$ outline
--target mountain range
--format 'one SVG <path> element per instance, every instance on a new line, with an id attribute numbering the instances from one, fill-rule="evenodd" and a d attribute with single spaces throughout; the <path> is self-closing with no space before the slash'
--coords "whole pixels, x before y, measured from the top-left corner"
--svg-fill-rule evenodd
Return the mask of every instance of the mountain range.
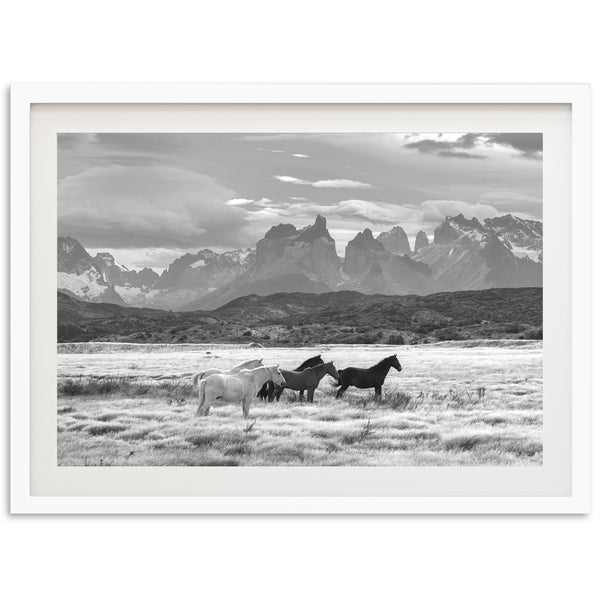
<path id="1" fill-rule="evenodd" d="M 216 309 L 240 297 L 301 292 L 319 294 L 331 292 L 355 291 L 367 295 L 430 294 L 449 291 L 542 286 L 542 223 L 509 215 L 484 220 L 468 219 L 460 215 L 445 218 L 435 230 L 432 241 L 423 231 L 418 232 L 412 250 L 406 232 L 399 225 L 376 236 L 367 228 L 360 232 L 347 244 L 343 258 L 337 256 L 335 242 L 328 230 L 325 218 L 319 215 L 312 225 L 298 230 L 293 224 L 284 223 L 271 227 L 255 247 L 219 253 L 206 249 L 179 257 L 161 274 L 147 268 L 135 272 L 120 264 L 108 252 L 91 256 L 79 242 L 71 237 L 58 237 L 58 290 L 73 297 L 90 302 L 106 302 L 119 305 L 188 311 Z"/>

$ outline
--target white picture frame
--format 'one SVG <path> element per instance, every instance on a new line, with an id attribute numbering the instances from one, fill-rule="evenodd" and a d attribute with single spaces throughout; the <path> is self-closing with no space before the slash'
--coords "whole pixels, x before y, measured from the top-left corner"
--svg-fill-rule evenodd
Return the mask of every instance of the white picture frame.
<path id="1" fill-rule="evenodd" d="M 12 513 L 340 513 L 587 513 L 590 506 L 590 356 L 590 247 L 590 102 L 588 85 L 294 85 L 133 84 L 19 84 L 11 87 L 11 299 L 10 500 Z M 30 403 L 31 354 L 38 332 L 30 327 L 31 282 L 37 276 L 30 268 L 31 246 L 37 241 L 30 236 L 31 158 L 31 130 L 32 108 L 37 105 L 126 105 L 182 105 L 199 104 L 228 105 L 245 104 L 426 105 L 434 108 L 438 105 L 568 105 L 571 113 L 571 165 L 564 167 L 570 176 L 572 228 L 571 259 L 571 308 L 566 307 L 571 326 L 571 414 L 570 493 L 566 495 L 513 495 L 343 496 L 160 496 L 32 495 L 31 447 L 37 441 L 32 435 Z"/>

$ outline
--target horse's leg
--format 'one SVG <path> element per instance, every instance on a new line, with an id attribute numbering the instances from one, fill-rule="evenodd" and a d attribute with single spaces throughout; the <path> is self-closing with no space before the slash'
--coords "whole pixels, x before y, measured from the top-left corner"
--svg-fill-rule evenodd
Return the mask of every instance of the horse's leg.
<path id="1" fill-rule="evenodd" d="M 299 398 L 298 398 L 300 402 L 302 402 L 304 398 L 304 390 L 300 390 L 299 393 Z"/>
<path id="2" fill-rule="evenodd" d="M 375 386 L 375 399 L 381 399 L 382 390 L 382 386 L 380 384 L 379 386 Z"/>
<path id="3" fill-rule="evenodd" d="M 336 394 L 336 398 L 341 398 L 345 391 L 348 389 L 349 385 L 342 385 Z"/>
<path id="4" fill-rule="evenodd" d="M 248 419 L 249 415 L 250 406 L 252 401 L 252 394 L 247 394 L 244 398 L 243 400 L 242 407 L 244 419 Z"/>
<path id="5" fill-rule="evenodd" d="M 200 383 L 198 392 L 199 398 L 199 402 L 198 407 L 196 412 L 196 416 L 207 416 L 210 408 L 210 402 L 209 395 L 206 390 L 206 380 L 202 380 Z"/>
<path id="6" fill-rule="evenodd" d="M 208 416 L 211 406 L 211 399 L 209 399 L 206 395 L 203 400 L 199 406 L 196 413 L 196 416 Z"/>
<path id="7" fill-rule="evenodd" d="M 314 399 L 314 396 L 315 388 L 309 388 L 307 391 L 307 398 L 308 402 L 313 403 Z"/>

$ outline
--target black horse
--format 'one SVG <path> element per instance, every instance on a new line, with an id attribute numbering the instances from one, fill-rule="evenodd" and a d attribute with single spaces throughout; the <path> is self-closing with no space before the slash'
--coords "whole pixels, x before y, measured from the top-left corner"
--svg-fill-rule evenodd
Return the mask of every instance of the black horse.
<path id="1" fill-rule="evenodd" d="M 336 385 L 340 386 L 335 398 L 340 398 L 349 387 L 352 386 L 362 389 L 375 388 L 375 397 L 381 397 L 381 389 L 387 375 L 392 366 L 398 371 L 403 370 L 395 354 L 384 359 L 375 365 L 367 369 L 350 367 L 344 369 L 338 370 L 339 376 L 339 381 Z"/>
<path id="2" fill-rule="evenodd" d="M 281 386 L 277 386 L 271 381 L 267 381 L 262 387 L 257 394 L 257 397 L 262 400 L 267 400 L 271 403 L 275 397 L 279 402 L 279 400 L 284 388 Z M 306 369 L 319 365 L 324 364 L 320 354 L 306 360 L 298 367 L 292 371 L 300 372 Z M 300 400 L 303 399 L 304 390 L 300 390 Z"/>

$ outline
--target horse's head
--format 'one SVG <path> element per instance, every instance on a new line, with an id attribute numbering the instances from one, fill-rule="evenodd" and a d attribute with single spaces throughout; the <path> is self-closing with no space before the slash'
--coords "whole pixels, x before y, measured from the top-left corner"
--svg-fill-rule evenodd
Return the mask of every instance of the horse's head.
<path id="1" fill-rule="evenodd" d="M 398 371 L 402 371 L 402 367 L 398 360 L 397 356 L 396 354 L 389 358 L 392 360 L 390 362 L 391 366 L 395 368 Z"/>
<path id="2" fill-rule="evenodd" d="M 284 377 L 281 373 L 279 369 L 279 365 L 275 366 L 269 367 L 269 371 L 271 376 L 270 379 L 274 384 L 282 386 L 286 386 L 286 381 Z"/>
<path id="3" fill-rule="evenodd" d="M 339 374 L 332 361 L 325 363 L 326 370 L 326 373 L 332 377 L 337 381 L 339 381 Z"/>

